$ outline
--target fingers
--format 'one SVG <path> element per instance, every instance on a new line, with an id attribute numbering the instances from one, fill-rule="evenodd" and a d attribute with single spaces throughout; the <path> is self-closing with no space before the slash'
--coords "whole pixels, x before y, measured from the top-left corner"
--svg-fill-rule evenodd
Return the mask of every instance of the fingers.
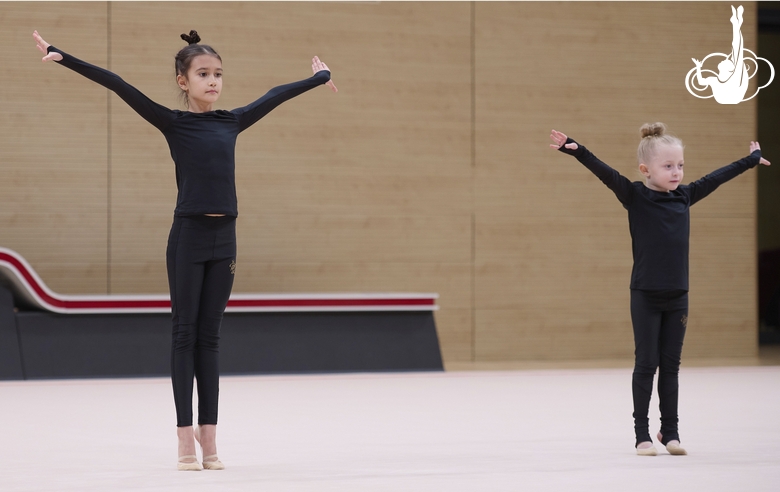
<path id="1" fill-rule="evenodd" d="M 550 146 L 557 149 L 564 145 L 568 138 L 566 135 L 561 132 L 557 131 L 553 129 L 551 132 L 550 137 L 555 144 Z"/>
<path id="2" fill-rule="evenodd" d="M 312 67 L 313 73 L 317 73 L 319 71 L 326 70 L 330 71 L 327 65 L 320 60 L 316 55 L 312 60 Z"/>
<path id="3" fill-rule="evenodd" d="M 325 71 L 330 71 L 329 67 L 316 56 L 312 57 L 312 69 L 315 74 L 320 71 L 327 70 Z M 339 92 L 337 88 L 332 80 L 329 80 L 326 84 L 335 93 Z"/>
<path id="4" fill-rule="evenodd" d="M 751 141 L 750 144 L 750 151 L 751 153 L 755 151 L 756 150 L 760 150 L 760 146 L 759 142 L 755 141 Z M 768 166 L 772 164 L 769 161 L 762 157 L 759 162 L 760 164 Z"/>
<path id="5" fill-rule="evenodd" d="M 37 47 L 41 52 L 46 53 L 47 49 L 50 45 L 43 40 L 43 38 L 38 34 L 37 30 L 33 32 L 33 36 L 36 42 Z"/>
<path id="6" fill-rule="evenodd" d="M 58 61 L 62 60 L 62 55 L 56 52 L 48 53 L 48 47 L 51 45 L 45 41 L 38 33 L 37 30 L 33 32 L 33 36 L 36 42 L 36 46 L 40 51 L 46 55 L 42 59 L 43 62 L 52 61 Z"/>

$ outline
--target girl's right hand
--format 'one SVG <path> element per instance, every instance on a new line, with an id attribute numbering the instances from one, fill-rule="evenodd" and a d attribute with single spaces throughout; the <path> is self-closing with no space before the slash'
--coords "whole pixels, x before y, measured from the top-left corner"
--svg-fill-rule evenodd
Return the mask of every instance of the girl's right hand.
<path id="1" fill-rule="evenodd" d="M 755 150 L 760 150 L 760 147 L 759 142 L 755 141 L 751 141 L 749 147 L 751 155 Z M 765 158 L 761 157 L 759 164 L 769 166 L 771 163 L 767 160 Z"/>
<path id="2" fill-rule="evenodd" d="M 316 56 L 312 60 L 312 69 L 314 74 L 320 71 L 325 70 L 330 71 L 327 65 L 323 62 Z M 339 92 L 332 80 L 330 80 L 325 84 L 334 92 Z"/>
<path id="3" fill-rule="evenodd" d="M 47 50 L 50 45 L 35 30 L 33 36 L 37 44 L 37 48 L 46 55 L 42 59 L 43 62 L 52 61 L 59 61 L 63 59 L 62 54 L 55 52 L 48 53 Z"/>
<path id="4" fill-rule="evenodd" d="M 572 150 L 576 150 L 579 146 L 575 143 L 565 144 L 569 138 L 564 134 L 552 129 L 550 137 L 554 143 L 549 145 L 550 147 L 557 150 L 558 149 L 565 145 L 565 148 Z"/>

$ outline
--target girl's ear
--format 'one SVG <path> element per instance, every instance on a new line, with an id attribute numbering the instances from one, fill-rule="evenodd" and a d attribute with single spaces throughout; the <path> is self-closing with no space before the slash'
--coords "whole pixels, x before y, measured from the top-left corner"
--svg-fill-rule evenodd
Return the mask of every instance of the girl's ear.
<path id="1" fill-rule="evenodd" d="M 187 85 L 187 78 L 182 75 L 177 75 L 177 82 L 179 86 L 182 90 L 186 92 L 188 88 Z"/>
<path id="2" fill-rule="evenodd" d="M 649 172 L 649 168 L 644 163 L 640 163 L 639 165 L 639 169 L 640 173 L 644 175 L 645 177 L 649 177 L 650 173 Z"/>

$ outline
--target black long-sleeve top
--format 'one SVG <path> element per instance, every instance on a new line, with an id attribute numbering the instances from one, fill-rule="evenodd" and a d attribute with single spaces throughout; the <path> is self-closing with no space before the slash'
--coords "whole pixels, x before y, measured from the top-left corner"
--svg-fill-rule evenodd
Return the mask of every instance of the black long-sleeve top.
<path id="1" fill-rule="evenodd" d="M 59 63 L 67 67 L 114 92 L 142 117 L 162 132 L 168 143 L 175 166 L 178 191 L 177 202 L 174 214 L 180 216 L 211 214 L 238 215 L 235 181 L 235 145 L 238 134 L 252 125 L 282 103 L 330 80 L 330 71 L 320 71 L 308 79 L 276 87 L 249 105 L 229 111 L 218 110 L 201 113 L 172 110 L 154 102 L 114 73 L 78 59 L 50 45 L 47 51 L 60 53 L 63 57 Z"/>
<path id="2" fill-rule="evenodd" d="M 713 172 L 687 185 L 680 185 L 675 191 L 661 192 L 650 189 L 641 182 L 632 182 L 600 160 L 583 146 L 579 144 L 575 151 L 561 146 L 559 150 L 575 157 L 604 183 L 616 196 L 628 213 L 634 263 L 631 278 L 630 289 L 660 291 L 689 290 L 689 263 L 690 207 L 710 194 L 719 186 L 758 164 L 762 155 L 758 149 L 748 156 Z M 577 142 L 568 138 L 567 144 Z"/>

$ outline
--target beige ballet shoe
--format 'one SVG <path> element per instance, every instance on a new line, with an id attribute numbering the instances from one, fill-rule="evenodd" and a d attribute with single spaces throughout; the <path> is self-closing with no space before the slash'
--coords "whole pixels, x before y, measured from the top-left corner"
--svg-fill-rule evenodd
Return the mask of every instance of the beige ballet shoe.
<path id="1" fill-rule="evenodd" d="M 203 469 L 201 465 L 197 460 L 197 457 L 194 455 L 185 455 L 178 458 L 177 467 L 179 471 L 200 471 Z M 194 461 L 182 461 L 185 460 L 190 460 L 190 459 Z"/>
<path id="2" fill-rule="evenodd" d="M 204 456 L 202 465 L 203 469 L 210 470 L 224 470 L 225 468 L 224 464 L 218 459 L 218 455 L 214 454 L 216 455 Z M 200 445 L 200 425 L 194 429 L 194 435 L 196 440 Z"/>
<path id="3" fill-rule="evenodd" d="M 657 450 L 653 445 L 651 441 L 645 441 L 638 444 L 636 449 L 637 455 L 642 456 L 657 456 Z M 644 444 L 650 444 L 650 447 L 638 447 Z"/>
<path id="4" fill-rule="evenodd" d="M 203 469 L 210 470 L 224 470 L 225 468 L 224 464 L 219 460 L 217 455 L 211 455 L 203 458 Z"/>
<path id="5" fill-rule="evenodd" d="M 667 451 L 672 455 L 679 455 L 677 456 L 687 455 L 687 451 L 680 446 L 679 442 L 672 440 L 666 446 Z"/>
<path id="6" fill-rule="evenodd" d="M 678 456 L 687 455 L 687 451 L 681 447 L 679 441 L 675 440 L 670 440 L 665 446 L 669 454 Z M 657 434 L 658 440 L 662 442 L 662 433 Z"/>

